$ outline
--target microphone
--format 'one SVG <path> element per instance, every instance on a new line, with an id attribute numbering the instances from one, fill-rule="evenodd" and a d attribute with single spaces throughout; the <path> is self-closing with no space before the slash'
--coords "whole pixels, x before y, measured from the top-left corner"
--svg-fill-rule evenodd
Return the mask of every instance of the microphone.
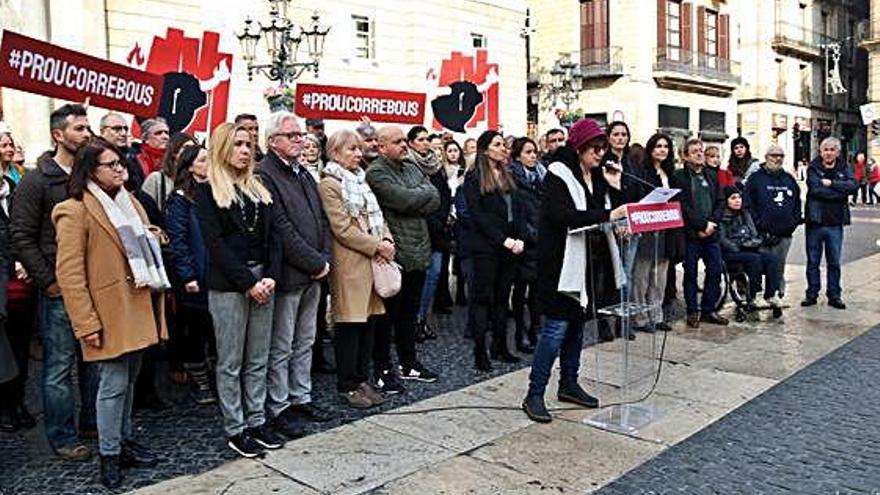
<path id="1" fill-rule="evenodd" d="M 625 171 L 621 165 L 617 163 L 612 160 L 606 160 L 603 164 L 603 166 L 607 171 L 619 173 L 644 185 L 649 186 L 652 190 L 657 187 L 653 184 L 632 173 Z"/>

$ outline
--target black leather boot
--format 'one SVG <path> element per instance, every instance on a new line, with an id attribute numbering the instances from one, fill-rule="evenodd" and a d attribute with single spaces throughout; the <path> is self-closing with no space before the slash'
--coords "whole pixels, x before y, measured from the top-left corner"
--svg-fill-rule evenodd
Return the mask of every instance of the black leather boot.
<path id="1" fill-rule="evenodd" d="M 122 475 L 120 465 L 120 458 L 118 455 L 108 456 L 100 455 L 100 481 L 105 487 L 111 490 L 117 489 L 122 483 Z"/>
<path id="2" fill-rule="evenodd" d="M 493 341 L 491 351 L 491 355 L 492 359 L 499 360 L 508 363 L 518 363 L 521 359 L 511 353 L 507 346 L 506 335 L 493 335 Z"/>

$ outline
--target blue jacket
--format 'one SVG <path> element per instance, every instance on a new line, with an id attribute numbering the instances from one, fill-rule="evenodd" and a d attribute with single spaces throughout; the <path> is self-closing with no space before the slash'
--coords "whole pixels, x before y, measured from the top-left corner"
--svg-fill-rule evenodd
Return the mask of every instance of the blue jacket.
<path id="1" fill-rule="evenodd" d="M 851 171 L 842 158 L 838 158 L 836 165 L 833 169 L 825 169 L 820 158 L 816 157 L 811 163 L 807 171 L 807 180 L 806 221 L 809 224 L 831 226 L 824 218 L 829 211 L 835 211 L 842 221 L 841 225 L 850 225 L 849 197 L 858 190 L 858 185 Z M 823 185 L 821 180 L 826 178 L 832 181 L 830 186 Z"/>
<path id="2" fill-rule="evenodd" d="M 208 288 L 206 281 L 206 270 L 208 262 L 208 253 L 201 232 L 194 202 L 188 199 L 180 191 L 175 191 L 169 196 L 166 206 L 166 226 L 174 259 L 173 263 L 177 280 L 174 286 L 178 288 L 182 304 L 206 309 Z M 192 281 L 197 281 L 201 290 L 197 293 L 192 294 L 186 292 L 183 286 Z"/>
<path id="3" fill-rule="evenodd" d="M 782 170 L 775 173 L 770 172 L 762 165 L 758 170 L 751 174 L 745 184 L 743 195 L 744 205 L 748 210 L 758 232 L 780 237 L 791 237 L 799 224 L 803 222 L 800 188 L 795 179 L 788 173 Z"/>
<path id="4" fill-rule="evenodd" d="M 456 190 L 453 202 L 456 214 L 455 230 L 456 246 L 456 256 L 460 259 L 468 259 L 471 257 L 470 246 L 471 224 L 470 213 L 465 196 L 463 187 L 459 186 Z"/>

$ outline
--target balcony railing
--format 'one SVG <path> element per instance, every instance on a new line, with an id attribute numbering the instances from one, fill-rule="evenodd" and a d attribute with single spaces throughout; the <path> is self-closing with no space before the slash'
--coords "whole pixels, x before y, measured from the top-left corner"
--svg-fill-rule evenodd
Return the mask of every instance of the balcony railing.
<path id="1" fill-rule="evenodd" d="M 684 50 L 672 47 L 657 49 L 654 70 L 660 72 L 671 72 L 691 76 L 696 76 L 725 83 L 736 84 L 740 83 L 740 63 L 714 55 Z"/>
<path id="2" fill-rule="evenodd" d="M 623 67 L 620 61 L 621 47 L 604 47 L 598 48 L 582 49 L 580 53 L 581 73 L 585 79 L 619 76 L 623 74 Z"/>
<path id="3" fill-rule="evenodd" d="M 835 39 L 819 32 L 811 30 L 802 25 L 781 21 L 776 21 L 775 26 L 774 37 L 772 41 L 772 45 L 774 49 L 782 53 L 794 55 L 809 59 L 821 57 L 822 52 L 822 46 L 831 42 L 835 41 Z"/>

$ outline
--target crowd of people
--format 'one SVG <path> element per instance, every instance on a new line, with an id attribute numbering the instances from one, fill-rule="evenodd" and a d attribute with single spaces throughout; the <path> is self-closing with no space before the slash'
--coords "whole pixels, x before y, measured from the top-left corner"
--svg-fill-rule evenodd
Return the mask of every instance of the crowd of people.
<path id="1" fill-rule="evenodd" d="M 543 399 L 556 357 L 561 361 L 558 399 L 590 408 L 599 405 L 577 382 L 585 325 L 601 307 L 618 303 L 623 295 L 654 309 L 634 317 L 632 333 L 613 318 L 597 319 L 598 341 L 635 337 L 637 332 L 671 331 L 669 307 L 677 297 L 676 264 L 684 264 L 683 292 L 688 326 L 729 324 L 716 310 L 724 263 L 739 263 L 750 276 L 749 311 L 756 311 L 759 292 L 770 307 L 782 307 L 785 262 L 795 229 L 806 222 L 809 285 L 802 306 L 817 304 L 821 255 L 826 255 L 828 304 L 841 310 L 840 260 L 843 226 L 849 223 L 849 197 L 859 189 L 834 137 L 825 139 L 808 171 L 805 209 L 798 181 L 784 167 L 784 150 L 771 145 L 763 163 L 753 158 L 745 138 L 733 139 L 728 166 L 721 166 L 721 149 L 687 138 L 677 153 L 673 138 L 660 132 L 635 145 L 627 123 L 580 120 L 568 130 L 552 129 L 536 140 L 489 130 L 460 144 L 448 133 L 432 133 L 424 127 L 373 126 L 369 121 L 325 136 L 323 121 L 307 119 L 305 133 L 293 113 L 275 112 L 262 122 L 247 113 L 212 130 L 208 144 L 182 133 L 171 134 L 161 117 L 138 122 L 140 142 L 132 142 L 130 124 L 119 114 L 107 113 L 94 133 L 82 105 L 67 104 L 52 112 L 49 129 L 55 146 L 28 169 L 11 133 L 0 131 L 0 260 L 5 266 L 4 330 L 0 337 L 0 432 L 11 432 L 36 426 L 23 401 L 33 329 L 38 329 L 43 353 L 43 419 L 50 447 L 64 461 L 86 461 L 92 454 L 82 438 L 98 437 L 101 482 L 112 488 L 121 484 L 123 467 L 155 465 L 156 456 L 133 437 L 132 408 L 162 405 L 155 388 L 158 343 L 166 348 L 172 381 L 188 385 L 193 402 L 204 405 L 219 403 L 228 448 L 252 458 L 302 435 L 302 421 L 329 422 L 335 414 L 312 401 L 312 371 L 333 371 L 322 344 L 332 336 L 339 403 L 354 408 L 373 408 L 410 385 L 442 378 L 420 359 L 418 343 L 438 338 L 430 313 L 449 313 L 454 304 L 468 305 L 463 337 L 473 340 L 474 368 L 491 372 L 494 361 L 519 362 L 518 353 L 534 353 L 529 389 L 521 407 L 536 422 L 552 421 Z M 613 267 L 616 254 L 604 235 L 585 232 L 583 228 L 621 220 L 627 203 L 638 201 L 657 187 L 678 188 L 686 226 L 656 235 L 657 242 L 631 243 L 626 291 L 618 290 Z M 508 318 L 514 319 L 513 347 L 509 347 Z M 699 283 L 699 260 L 706 274 Z"/>

